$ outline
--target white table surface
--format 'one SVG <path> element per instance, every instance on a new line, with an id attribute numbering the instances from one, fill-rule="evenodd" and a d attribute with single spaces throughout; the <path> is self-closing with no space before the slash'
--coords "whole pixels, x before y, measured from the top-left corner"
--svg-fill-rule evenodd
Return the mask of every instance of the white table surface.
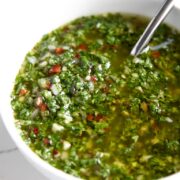
<path id="1" fill-rule="evenodd" d="M 47 180 L 44 176 L 40 174 L 37 170 L 33 168 L 30 164 L 22 155 L 16 147 L 12 140 L 11 139 L 3 124 L 1 118 L 0 120 L 0 180 Z"/>

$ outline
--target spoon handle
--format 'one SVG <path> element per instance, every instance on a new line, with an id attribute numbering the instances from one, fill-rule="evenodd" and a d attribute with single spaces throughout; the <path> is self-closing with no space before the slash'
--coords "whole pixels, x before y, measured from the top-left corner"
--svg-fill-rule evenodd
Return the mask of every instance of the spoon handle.
<path id="1" fill-rule="evenodd" d="M 160 24 L 165 18 L 171 10 L 173 8 L 174 4 L 174 0 L 166 0 L 163 5 L 158 12 L 156 16 L 152 19 L 142 35 L 141 36 L 140 38 L 133 48 L 131 52 L 131 55 L 135 56 L 141 53 L 142 51 L 146 46 L 149 42 L 154 33 Z"/>

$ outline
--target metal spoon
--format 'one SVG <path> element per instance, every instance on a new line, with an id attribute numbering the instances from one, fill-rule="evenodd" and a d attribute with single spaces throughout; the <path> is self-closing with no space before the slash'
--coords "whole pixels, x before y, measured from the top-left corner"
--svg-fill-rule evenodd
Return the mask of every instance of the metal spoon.
<path id="1" fill-rule="evenodd" d="M 168 14 L 172 9 L 174 5 L 174 0 L 166 0 L 163 5 L 160 9 L 157 14 L 151 21 L 140 38 L 137 42 L 133 48 L 131 52 L 131 55 L 136 56 L 140 54 L 149 42 L 151 39 L 154 33 L 158 27 Z"/>

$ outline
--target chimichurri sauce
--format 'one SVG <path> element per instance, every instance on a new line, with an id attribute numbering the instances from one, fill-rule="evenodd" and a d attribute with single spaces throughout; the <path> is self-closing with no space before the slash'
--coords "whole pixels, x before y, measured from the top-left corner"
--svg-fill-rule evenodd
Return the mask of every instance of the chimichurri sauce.
<path id="1" fill-rule="evenodd" d="M 75 176 L 87 179 L 106 179 L 110 180 L 129 179 L 155 179 L 172 174 L 180 170 L 180 89 L 180 34 L 166 25 L 161 25 L 149 45 L 139 57 L 133 57 L 128 54 L 147 24 L 147 19 L 135 16 L 123 16 L 119 14 L 106 14 L 79 18 L 64 26 L 59 28 L 44 36 L 26 56 L 23 64 L 16 78 L 15 84 L 12 95 L 12 105 L 14 112 L 16 126 L 20 131 L 21 136 L 31 149 L 43 159 L 55 167 Z"/>

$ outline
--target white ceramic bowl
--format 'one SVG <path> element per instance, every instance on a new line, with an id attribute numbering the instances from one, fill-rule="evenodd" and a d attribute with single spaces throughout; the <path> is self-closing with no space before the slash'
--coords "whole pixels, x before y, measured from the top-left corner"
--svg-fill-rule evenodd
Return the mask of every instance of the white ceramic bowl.
<path id="1" fill-rule="evenodd" d="M 35 154 L 25 144 L 19 136 L 14 124 L 13 114 L 10 103 L 10 95 L 15 77 L 26 53 L 32 48 L 37 41 L 39 41 L 42 35 L 54 29 L 60 25 L 78 17 L 84 15 L 94 14 L 108 12 L 120 12 L 133 13 L 152 17 L 159 7 L 160 7 L 163 0 L 64 0 L 37 0 L 26 1 L 22 0 L 10 1 L 5 1 L 1 10 L 1 18 L 3 18 L 1 22 L 1 30 L 0 37 L 1 41 L 0 80 L 0 110 L 3 121 L 9 133 L 19 149 L 29 162 L 47 177 L 52 180 L 63 179 L 78 179 L 61 171 L 56 169 L 42 160 Z M 169 16 L 166 21 L 180 30 L 180 10 L 176 7 Z M 169 179 L 180 179 L 180 172 L 167 178 Z"/>

